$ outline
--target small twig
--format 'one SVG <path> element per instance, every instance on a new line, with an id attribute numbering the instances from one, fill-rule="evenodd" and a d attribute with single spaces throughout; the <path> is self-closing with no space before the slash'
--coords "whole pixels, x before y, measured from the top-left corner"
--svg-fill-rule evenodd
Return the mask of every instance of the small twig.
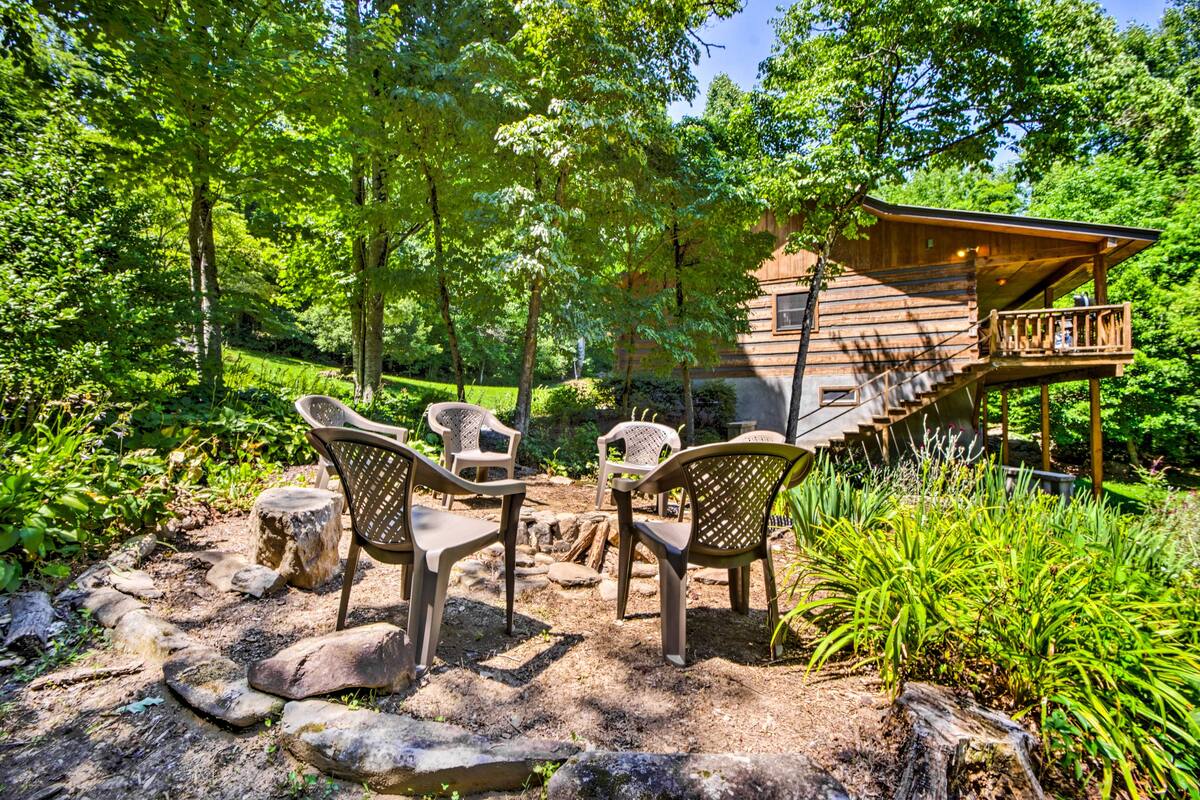
<path id="1" fill-rule="evenodd" d="M 66 686 L 87 681 L 100 680 L 138 673 L 144 668 L 144 662 L 140 662 L 112 667 L 78 668 L 61 673 L 42 676 L 28 683 L 28 690 L 36 691 L 52 686 Z"/>

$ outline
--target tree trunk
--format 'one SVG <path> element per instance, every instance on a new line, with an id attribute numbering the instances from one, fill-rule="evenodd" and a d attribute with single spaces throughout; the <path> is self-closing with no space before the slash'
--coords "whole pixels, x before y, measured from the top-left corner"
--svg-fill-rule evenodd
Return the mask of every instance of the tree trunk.
<path id="1" fill-rule="evenodd" d="M 683 443 L 685 447 L 692 447 L 695 442 L 695 423 L 693 394 L 690 367 L 685 361 L 680 364 L 682 385 L 682 397 L 684 409 L 684 428 Z"/>
<path id="2" fill-rule="evenodd" d="M 623 378 L 620 401 L 620 410 L 622 418 L 628 418 L 630 414 L 633 362 L 633 349 L 635 342 L 635 333 L 631 330 L 626 336 L 626 344 L 623 368 Z"/>
<path id="3" fill-rule="evenodd" d="M 672 222 L 671 234 L 674 257 L 676 314 L 677 324 L 682 324 L 685 312 L 685 297 L 683 281 L 683 267 L 685 252 L 679 241 L 678 220 Z M 689 363 L 684 360 L 680 362 L 682 387 L 682 396 L 684 415 L 684 446 L 689 447 L 693 446 L 695 437 L 694 422 L 694 406 Z"/>
<path id="4" fill-rule="evenodd" d="M 437 184 L 427 166 L 424 170 L 428 188 L 428 198 L 434 233 L 434 256 L 438 287 L 440 314 L 446 328 L 456 386 L 457 399 L 461 402 L 465 402 L 464 369 L 455 324 L 452 316 L 450 296 L 447 283 L 444 258 L 443 226 L 438 197 Z"/>
<path id="5" fill-rule="evenodd" d="M 357 233 L 353 240 L 353 267 L 355 274 L 355 290 L 351 300 L 352 331 L 354 351 L 355 396 L 364 402 L 372 402 L 381 385 L 385 299 L 381 291 L 383 271 L 386 267 L 390 242 L 387 226 L 378 222 L 369 234 Z M 365 218 L 368 205 L 384 205 L 388 198 L 384 161 L 377 144 L 370 144 L 369 155 L 354 153 L 351 166 L 352 200 L 362 222 Z M 360 70 L 358 40 L 362 28 L 358 0 L 345 4 L 347 36 L 347 68 L 353 80 Z M 378 70 L 371 73 L 368 95 L 372 100 L 380 95 Z"/>
<path id="6" fill-rule="evenodd" d="M 205 178 L 193 183 L 188 229 L 191 269 L 195 286 L 195 296 L 198 302 L 197 315 L 197 362 L 199 379 L 203 385 L 219 388 L 223 382 L 222 337 L 220 314 L 220 290 L 218 281 L 213 230 L 213 207 L 215 202 L 209 180 Z"/>
<path id="7" fill-rule="evenodd" d="M 819 291 L 824 280 L 829 248 L 825 247 L 819 254 L 812 274 L 812 278 L 806 303 L 796 361 L 793 374 L 786 431 L 787 442 L 794 443 L 800 432 L 797 430 L 801 405 L 806 364 L 811 340 L 812 330 Z"/>
<path id="8" fill-rule="evenodd" d="M 530 420 L 533 373 L 536 361 L 537 341 L 537 332 L 542 300 L 543 278 L 540 274 L 532 278 L 531 284 L 518 385 L 515 418 L 515 427 L 523 434 L 527 433 Z"/>

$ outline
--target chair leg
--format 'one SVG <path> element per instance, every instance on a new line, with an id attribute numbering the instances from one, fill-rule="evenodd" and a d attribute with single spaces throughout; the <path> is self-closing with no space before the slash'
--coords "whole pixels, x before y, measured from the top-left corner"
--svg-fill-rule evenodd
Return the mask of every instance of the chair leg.
<path id="1" fill-rule="evenodd" d="M 770 551 L 768 546 L 767 556 L 763 559 L 763 567 L 768 606 L 768 621 L 770 649 L 773 658 L 780 658 L 783 654 L 783 648 L 782 639 L 776 640 L 776 631 L 780 618 L 777 592 L 773 562 Z M 747 576 L 750 570 L 747 566 Z"/>
<path id="2" fill-rule="evenodd" d="M 407 601 L 411 601 L 412 575 L 412 565 L 406 564 L 401 565 L 401 574 L 402 590 L 401 595 L 403 600 Z"/>
<path id="3" fill-rule="evenodd" d="M 676 519 L 677 522 L 684 522 L 685 510 L 687 502 L 687 496 L 686 491 L 683 491 L 679 500 L 678 511 Z"/>
<path id="4" fill-rule="evenodd" d="M 511 636 L 513 631 L 514 600 L 515 588 L 515 562 L 517 538 L 517 515 L 514 516 L 507 530 L 503 531 L 505 584 L 506 600 L 506 621 L 505 634 Z"/>
<path id="5" fill-rule="evenodd" d="M 317 463 L 315 481 L 315 488 L 324 490 L 328 489 L 330 478 L 329 469 L 331 468 L 322 456 Z"/>
<path id="6" fill-rule="evenodd" d="M 345 623 L 351 590 L 355 575 L 360 547 L 352 537 L 350 544 L 344 570 L 343 584 L 335 630 L 343 630 Z"/>
<path id="7" fill-rule="evenodd" d="M 453 495 L 448 492 L 444 495 L 443 502 L 443 507 L 447 510 L 451 509 L 453 502 Z M 459 475 L 458 457 L 455 455 L 452 460 L 450 468 L 450 472 L 455 475 Z"/>
<path id="8" fill-rule="evenodd" d="M 607 478 L 608 472 L 606 468 L 601 467 L 598 472 L 596 503 L 596 509 L 598 510 L 602 507 L 604 495 L 607 487 Z"/>
<path id="9" fill-rule="evenodd" d="M 667 516 L 667 504 L 669 493 L 665 492 L 657 494 L 657 512 L 659 516 Z"/>
<path id="10" fill-rule="evenodd" d="M 636 545 L 635 538 L 623 531 L 619 531 L 618 579 L 618 587 L 616 617 L 619 621 L 625 618 L 633 557 L 634 549 Z"/>
<path id="11" fill-rule="evenodd" d="M 749 612 L 750 565 L 740 567 L 728 570 L 730 603 L 733 611 L 746 616 Z"/>
<path id="12" fill-rule="evenodd" d="M 686 583 L 687 579 L 686 558 L 678 560 L 659 558 L 661 634 L 664 658 L 670 663 L 682 667 L 686 662 Z"/>
<path id="13" fill-rule="evenodd" d="M 451 563 L 445 563 L 440 571 L 429 570 L 426 553 L 415 550 L 414 555 L 412 597 L 409 606 L 408 635 L 415 649 L 415 658 L 418 669 L 425 670 L 433 663 L 440 635 L 440 630 Z"/>

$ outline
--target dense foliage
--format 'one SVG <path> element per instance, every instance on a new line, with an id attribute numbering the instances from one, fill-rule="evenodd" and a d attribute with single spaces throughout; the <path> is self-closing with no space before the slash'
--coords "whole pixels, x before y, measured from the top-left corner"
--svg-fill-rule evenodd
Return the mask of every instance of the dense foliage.
<path id="1" fill-rule="evenodd" d="M 802 598 L 787 618 L 812 624 L 818 633 L 812 666 L 846 654 L 877 667 L 887 687 L 896 693 L 907 680 L 926 679 L 961 686 L 1029 721 L 1039 731 L 1063 785 L 1095 785 L 1108 797 L 1116 783 L 1133 795 L 1196 796 L 1200 789 L 1200 721 L 1194 713 L 1200 698 L 1200 594 L 1197 590 L 1194 532 L 1181 533 L 1198 522 L 1195 511 L 1172 501 L 1160 517 L 1131 518 L 1084 497 L 1069 504 L 1039 492 L 1027 474 L 1011 485 L 1005 473 L 988 463 L 945 458 L 946 448 L 930 447 L 916 459 L 885 471 L 865 470 L 852 481 L 825 463 L 789 496 L 800 553 L 791 573 L 792 590 Z"/>

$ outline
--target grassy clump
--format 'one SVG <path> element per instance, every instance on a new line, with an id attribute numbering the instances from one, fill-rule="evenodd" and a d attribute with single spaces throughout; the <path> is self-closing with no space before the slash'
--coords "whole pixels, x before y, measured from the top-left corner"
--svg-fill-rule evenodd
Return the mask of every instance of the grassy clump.
<path id="1" fill-rule="evenodd" d="M 1037 727 L 1055 770 L 1051 779 L 1111 795 L 1117 785 L 1134 797 L 1149 795 L 1200 797 L 1200 606 L 1193 533 L 1182 534 L 1195 502 L 1176 500 L 1174 508 L 1138 519 L 1082 496 L 1068 504 L 1038 492 L 1026 475 L 1014 481 L 988 462 L 967 463 L 928 452 L 895 468 L 862 472 L 856 481 L 837 474 L 827 462 L 789 495 L 800 553 L 790 572 L 790 588 L 804 597 L 784 622 L 805 620 L 819 632 L 811 666 L 848 654 L 878 668 L 886 689 L 897 694 L 908 679 L 928 679 L 965 688 Z"/>

